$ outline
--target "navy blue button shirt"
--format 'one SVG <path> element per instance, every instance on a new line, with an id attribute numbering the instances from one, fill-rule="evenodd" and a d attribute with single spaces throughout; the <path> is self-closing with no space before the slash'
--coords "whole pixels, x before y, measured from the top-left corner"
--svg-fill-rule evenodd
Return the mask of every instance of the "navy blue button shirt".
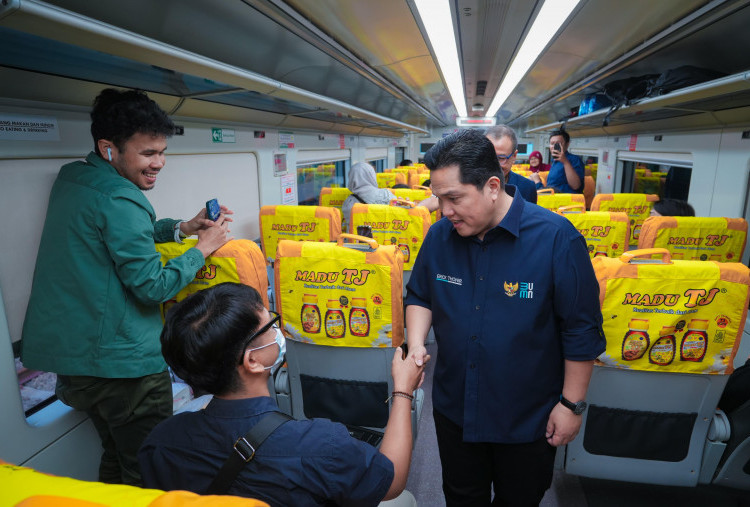
<path id="1" fill-rule="evenodd" d="M 508 175 L 508 179 L 507 184 L 515 186 L 521 194 L 521 196 L 527 201 L 536 204 L 537 202 L 537 190 L 534 182 L 518 174 L 511 171 Z"/>
<path id="2" fill-rule="evenodd" d="M 565 193 L 582 193 L 584 187 L 585 169 L 581 158 L 566 151 L 566 156 L 580 179 L 581 185 L 577 190 L 569 186 L 566 175 L 564 164 L 559 161 L 554 161 L 550 168 L 546 184 L 547 187 L 554 187 L 556 192 Z M 536 184 L 537 188 L 541 188 L 542 184 Z"/>
<path id="3" fill-rule="evenodd" d="M 407 289 L 406 305 L 418 305 L 430 309 L 438 348 L 433 385 L 433 404 L 435 409 L 463 428 L 465 442 L 527 443 L 543 437 L 548 418 L 562 391 L 565 359 L 577 361 L 593 360 L 605 350 L 599 299 L 599 289 L 584 239 L 566 218 L 524 201 L 511 185 L 505 191 L 515 196 L 508 212 L 498 225 L 486 233 L 483 242 L 476 237 L 461 237 L 446 217 L 431 227 L 417 258 Z"/>
<path id="4" fill-rule="evenodd" d="M 394 477 L 393 463 L 372 446 L 351 437 L 343 425 L 322 419 L 289 421 L 278 428 L 265 440 L 253 459 L 242 470 L 227 494 L 263 500 L 273 506 L 318 506 L 333 503 L 344 506 L 375 506 L 385 497 Z M 160 423 L 147 438 L 139 452 L 144 487 L 172 490 L 178 489 L 204 493 L 233 449 L 234 442 L 258 422 L 263 415 L 278 408 L 269 396 L 237 400 L 213 399 L 204 410 L 179 414 Z"/>

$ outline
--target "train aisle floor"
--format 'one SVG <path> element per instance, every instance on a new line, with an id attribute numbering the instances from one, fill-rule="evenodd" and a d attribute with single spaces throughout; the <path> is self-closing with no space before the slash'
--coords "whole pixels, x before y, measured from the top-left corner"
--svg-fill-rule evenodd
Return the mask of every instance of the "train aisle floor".
<path id="1" fill-rule="evenodd" d="M 561 471 L 555 471 L 552 485 L 541 502 L 540 507 L 660 507 L 669 506 L 692 507 L 750 507 L 750 496 L 747 492 L 710 486 L 688 487 L 673 487 L 586 478 L 567 474 Z M 427 344 L 428 353 L 433 357 L 428 365 L 423 386 L 425 396 L 422 416 L 419 423 L 418 440 L 415 447 L 406 489 L 412 493 L 420 506 L 443 507 L 445 502 L 442 492 L 441 468 L 436 439 L 431 400 L 432 378 L 437 351 L 437 344 Z"/>

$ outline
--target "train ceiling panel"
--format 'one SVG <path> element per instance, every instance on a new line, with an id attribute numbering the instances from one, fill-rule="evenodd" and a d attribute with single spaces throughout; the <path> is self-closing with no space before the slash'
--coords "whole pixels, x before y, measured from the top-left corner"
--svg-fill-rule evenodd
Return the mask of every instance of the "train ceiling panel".
<path id="1" fill-rule="evenodd" d="M 173 99 L 176 114 L 249 122 L 258 121 L 343 132 L 364 131 L 392 135 L 454 125 L 456 111 L 412 0 L 223 0 L 217 3 L 200 0 L 98 0 L 4 0 L 0 8 L 0 62 L 6 75 L 26 76 L 30 72 L 57 78 L 68 87 L 83 82 L 142 88 Z M 537 129 L 568 116 L 585 94 L 598 90 L 608 81 L 685 65 L 707 66 L 729 74 L 750 70 L 750 53 L 736 50 L 750 45 L 750 0 L 582 0 L 500 109 L 497 119 L 521 130 Z M 455 21 L 452 35 L 457 38 L 468 110 L 483 116 L 542 5 L 542 0 L 449 0 Z M 743 109 L 745 96 L 726 95 L 697 97 L 694 108 Z M 0 97 L 50 101 L 33 86 L 20 87 L 0 82 Z M 65 88 L 54 93 L 63 103 L 78 104 L 79 91 Z M 647 114 L 665 123 L 671 114 L 679 126 L 680 108 Z M 568 122 L 569 129 L 594 127 L 595 119 Z M 621 111 L 612 118 L 618 125 L 630 122 Z M 715 119 L 734 117 L 725 113 Z"/>

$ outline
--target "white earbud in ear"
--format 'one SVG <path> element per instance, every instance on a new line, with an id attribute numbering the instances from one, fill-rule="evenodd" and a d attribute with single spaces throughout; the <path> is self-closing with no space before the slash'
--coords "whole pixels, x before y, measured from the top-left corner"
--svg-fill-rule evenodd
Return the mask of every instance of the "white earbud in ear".
<path id="1" fill-rule="evenodd" d="M 112 160 L 112 156 L 111 147 L 107 147 L 107 152 L 108 158 L 111 163 Z"/>

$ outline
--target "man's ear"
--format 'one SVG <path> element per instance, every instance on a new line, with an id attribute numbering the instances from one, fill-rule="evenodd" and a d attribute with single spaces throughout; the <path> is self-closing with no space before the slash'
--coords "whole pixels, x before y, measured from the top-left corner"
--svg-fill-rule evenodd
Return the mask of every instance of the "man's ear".
<path id="1" fill-rule="evenodd" d="M 497 176 L 491 176 L 488 180 L 486 184 L 490 192 L 490 194 L 493 198 L 497 197 L 502 189 L 502 184 L 500 180 Z"/>
<path id="2" fill-rule="evenodd" d="M 253 374 L 254 373 L 260 373 L 265 370 L 265 366 L 257 360 L 257 355 L 253 351 L 245 350 L 243 357 L 243 361 L 240 367 L 247 373 Z"/>
<path id="3" fill-rule="evenodd" d="M 107 148 L 110 148 L 111 151 L 115 149 L 114 143 L 109 140 L 103 139 L 99 139 L 97 142 L 97 146 L 100 156 L 106 160 L 108 160 Z"/>

